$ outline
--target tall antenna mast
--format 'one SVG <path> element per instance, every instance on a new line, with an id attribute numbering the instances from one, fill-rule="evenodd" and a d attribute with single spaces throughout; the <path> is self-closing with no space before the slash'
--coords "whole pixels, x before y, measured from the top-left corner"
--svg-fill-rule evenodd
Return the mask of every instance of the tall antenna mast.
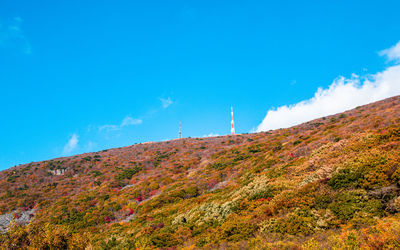
<path id="1" fill-rule="evenodd" d="M 181 123 L 180 121 L 179 126 L 179 139 L 183 138 L 182 137 Z"/>
<path id="2" fill-rule="evenodd" d="M 231 118 L 232 116 L 231 125 L 231 135 L 234 135 L 235 133 L 234 122 L 233 111 L 233 107 L 231 107 Z"/>

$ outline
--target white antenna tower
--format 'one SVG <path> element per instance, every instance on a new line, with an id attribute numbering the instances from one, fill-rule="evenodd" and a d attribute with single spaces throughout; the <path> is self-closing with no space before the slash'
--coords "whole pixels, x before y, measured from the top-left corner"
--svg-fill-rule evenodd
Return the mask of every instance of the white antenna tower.
<path id="1" fill-rule="evenodd" d="M 231 135 L 234 135 L 235 133 L 234 122 L 233 111 L 233 107 L 231 107 L 231 118 L 232 116 L 231 125 Z"/>
<path id="2" fill-rule="evenodd" d="M 179 139 L 183 138 L 182 137 L 181 123 L 180 121 L 179 126 Z"/>

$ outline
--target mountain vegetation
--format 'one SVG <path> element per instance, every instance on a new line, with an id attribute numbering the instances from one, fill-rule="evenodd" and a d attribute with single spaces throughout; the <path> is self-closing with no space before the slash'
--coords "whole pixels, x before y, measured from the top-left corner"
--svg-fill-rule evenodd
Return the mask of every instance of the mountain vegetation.
<path id="1" fill-rule="evenodd" d="M 12 216 L 13 220 L 4 222 L 0 242 L 3 249 L 195 249 L 323 249 L 400 249 L 400 96 L 356 108 L 343 113 L 322 118 L 289 128 L 257 133 L 205 138 L 187 138 L 155 143 L 151 142 L 96 152 L 15 166 L 0 173 L 0 216 Z M 17 220 L 23 215 L 29 214 L 28 220 Z"/>

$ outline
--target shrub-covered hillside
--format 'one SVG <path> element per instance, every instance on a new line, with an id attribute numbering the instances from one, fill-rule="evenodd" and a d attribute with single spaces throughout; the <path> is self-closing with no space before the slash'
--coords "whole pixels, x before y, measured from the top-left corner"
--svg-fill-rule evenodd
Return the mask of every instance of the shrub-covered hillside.
<path id="1" fill-rule="evenodd" d="M 40 248 L 100 249 L 203 248 L 255 249 L 282 248 L 298 249 L 341 248 L 399 249 L 400 242 L 400 97 L 394 97 L 343 113 L 315 120 L 290 128 L 260 133 L 208 138 L 188 138 L 156 143 L 144 143 L 122 148 L 22 165 L 0 172 L 0 218 L 4 232 L 0 237 L 3 249 Z"/>

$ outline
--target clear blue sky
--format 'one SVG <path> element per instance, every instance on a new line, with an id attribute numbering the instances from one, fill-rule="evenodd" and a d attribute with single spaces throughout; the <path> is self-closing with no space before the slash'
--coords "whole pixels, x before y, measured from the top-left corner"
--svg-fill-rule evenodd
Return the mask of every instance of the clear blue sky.
<path id="1" fill-rule="evenodd" d="M 249 132 L 260 124 L 269 108 L 294 103 L 312 97 L 318 87 L 328 87 L 339 74 L 350 78 L 351 74 L 375 73 L 385 68 L 385 60 L 376 53 L 393 45 L 400 39 L 399 1 L 320 1 L 97 1 L 41 1 L 0 0 L 0 170 L 18 164 L 149 141 L 158 141 L 177 137 L 179 121 L 182 121 L 183 135 L 194 137 L 215 134 L 224 135 L 230 132 L 230 105 L 235 108 L 236 132 L 241 133 Z M 76 141 L 66 146 L 71 137 L 75 137 Z"/>

